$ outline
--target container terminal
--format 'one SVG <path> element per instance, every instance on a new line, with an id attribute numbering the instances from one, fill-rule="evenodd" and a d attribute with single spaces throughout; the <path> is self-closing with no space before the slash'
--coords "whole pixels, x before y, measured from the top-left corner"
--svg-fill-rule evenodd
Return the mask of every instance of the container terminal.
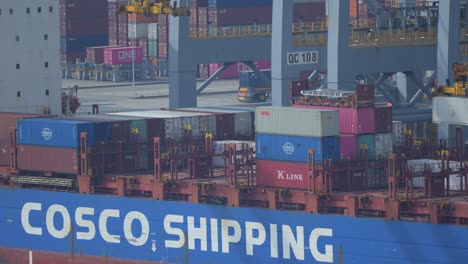
<path id="1" fill-rule="evenodd" d="M 192 0 L 188 1 L 152 0 L 45 0 L 33 1 L 3 0 L 0 5 L 1 65 L 0 88 L 0 263 L 295 263 L 464 263 L 468 257 L 468 62 L 468 41 L 466 0 L 388 0 Z"/>

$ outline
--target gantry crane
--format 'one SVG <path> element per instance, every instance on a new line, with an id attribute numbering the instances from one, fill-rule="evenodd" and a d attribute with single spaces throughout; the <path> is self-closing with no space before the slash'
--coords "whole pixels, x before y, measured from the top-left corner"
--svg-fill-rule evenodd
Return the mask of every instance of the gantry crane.
<path id="1" fill-rule="evenodd" d="M 119 5 L 118 10 L 119 13 L 130 13 L 143 14 L 147 16 L 158 14 L 169 14 L 175 16 L 190 16 L 190 10 L 186 7 L 177 7 L 177 1 L 174 2 L 174 6 L 171 6 L 170 0 L 128 0 L 128 3 Z"/>
<path id="2" fill-rule="evenodd" d="M 446 95 L 451 96 L 468 96 L 468 84 L 467 80 L 468 72 L 468 63 L 454 63 L 452 68 L 454 76 L 454 86 L 451 85 L 449 80 L 447 79 L 446 86 L 440 85 L 437 87 L 436 94 L 438 96 Z"/>

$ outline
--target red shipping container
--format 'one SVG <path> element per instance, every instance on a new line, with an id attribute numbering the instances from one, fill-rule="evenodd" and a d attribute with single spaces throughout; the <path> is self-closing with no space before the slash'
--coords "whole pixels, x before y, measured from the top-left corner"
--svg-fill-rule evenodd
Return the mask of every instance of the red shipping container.
<path id="1" fill-rule="evenodd" d="M 11 144 L 10 133 L 10 129 L 16 129 L 17 125 L 17 122 L 19 119 L 28 118 L 40 117 L 40 115 L 31 114 L 15 113 L 0 113 L 0 166 L 4 166 L 11 167 L 10 156 L 10 150 Z"/>
<path id="2" fill-rule="evenodd" d="M 142 63 L 143 55 L 143 51 L 142 47 L 120 47 L 118 48 L 106 48 L 104 51 L 104 63 L 112 65 L 125 64 L 132 64 L 133 62 L 137 64 Z"/>
<path id="3" fill-rule="evenodd" d="M 375 108 L 375 133 L 388 133 L 392 132 L 392 107 L 388 105 L 376 105 Z"/>
<path id="4" fill-rule="evenodd" d="M 347 134 L 340 134 L 339 136 L 340 152 L 340 157 L 341 159 L 345 159 L 349 158 L 352 160 L 357 160 L 358 156 L 358 147 L 357 149 L 358 141 L 358 137 L 357 135 Z"/>
<path id="5" fill-rule="evenodd" d="M 18 165 L 20 170 L 27 171 L 33 171 L 54 173 L 75 174 L 79 173 L 79 163 L 77 149 L 48 147 L 27 145 L 18 145 Z"/>
<path id="6" fill-rule="evenodd" d="M 257 183 L 259 186 L 297 189 L 308 190 L 310 182 L 308 174 L 309 174 L 308 167 L 309 169 L 308 163 L 297 163 L 283 162 L 264 160 L 257 160 L 256 165 Z"/>
<path id="7" fill-rule="evenodd" d="M 339 112 L 339 132 L 345 134 L 371 134 L 375 132 L 375 113 L 374 108 L 361 108 L 357 109 L 351 108 L 327 107 L 319 106 L 297 105 L 292 105 L 292 107 L 301 108 L 321 109 L 336 110 Z"/>
<path id="8" fill-rule="evenodd" d="M 157 23 L 158 21 L 158 17 L 155 15 L 145 16 L 147 15 L 142 14 L 138 14 L 132 13 L 134 14 L 128 14 L 128 22 L 133 23 Z"/>

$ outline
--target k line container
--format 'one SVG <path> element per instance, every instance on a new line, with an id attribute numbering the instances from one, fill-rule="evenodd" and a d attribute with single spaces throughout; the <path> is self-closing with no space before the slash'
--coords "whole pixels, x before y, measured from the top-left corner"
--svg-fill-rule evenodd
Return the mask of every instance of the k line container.
<path id="1" fill-rule="evenodd" d="M 256 172 L 257 176 L 256 178 L 258 186 L 269 187 L 297 189 L 306 190 L 309 188 L 310 184 L 308 167 L 308 163 L 301 163 L 285 162 L 266 160 L 257 160 L 256 165 Z"/>
<path id="2" fill-rule="evenodd" d="M 133 63 L 138 64 L 142 63 L 143 55 L 143 47 L 120 47 L 118 48 L 106 48 L 104 51 L 104 63 L 112 65 L 125 64 L 131 64 Z"/>
<path id="3" fill-rule="evenodd" d="M 338 119 L 338 112 L 336 111 L 316 109 L 304 109 L 285 107 L 256 107 L 255 125 L 256 133 L 285 135 L 309 137 L 317 137 L 338 136 L 339 132 Z"/>
<path id="4" fill-rule="evenodd" d="M 358 157 L 358 140 L 357 135 L 347 134 L 341 134 L 339 135 L 340 153 L 340 158 L 342 159 L 346 159 L 348 158 L 352 160 L 356 160 Z"/>
<path id="5" fill-rule="evenodd" d="M 375 148 L 376 156 L 379 157 L 388 157 L 392 152 L 393 154 L 393 140 L 392 133 L 387 133 L 383 134 L 375 134 Z"/>
<path id="6" fill-rule="evenodd" d="M 31 145 L 55 147 L 70 148 L 78 148 L 81 131 L 87 133 L 87 143 L 93 146 L 96 140 L 94 130 L 94 126 L 92 122 L 81 121 L 77 120 L 69 120 L 56 118 L 36 118 L 34 119 L 23 119 L 18 121 L 18 144 L 25 145 Z M 98 135 L 99 139 L 103 135 Z"/>
<path id="7" fill-rule="evenodd" d="M 358 136 L 358 151 L 362 148 L 367 148 L 368 152 L 368 159 L 371 160 L 375 160 L 376 158 L 375 139 L 375 138 L 374 134 L 363 134 Z"/>
<path id="8" fill-rule="evenodd" d="M 216 123 L 215 116 L 207 114 L 201 113 L 180 112 L 176 111 L 152 110 L 154 111 L 142 111 L 128 112 L 112 113 L 109 115 L 115 115 L 139 117 L 150 119 L 158 119 L 163 120 L 163 124 L 160 121 L 156 121 L 151 127 L 158 126 L 157 129 L 150 131 L 150 126 L 148 123 L 148 134 L 152 135 L 156 132 L 163 140 L 172 139 L 179 141 L 184 138 L 184 127 L 190 126 L 192 130 L 192 135 L 195 139 L 199 139 L 205 136 L 206 133 L 212 133 L 216 136 Z M 162 124 L 164 128 L 163 132 L 159 130 Z"/>
<path id="9" fill-rule="evenodd" d="M 18 145 L 18 166 L 20 170 L 25 171 L 50 172 L 52 173 L 75 174 L 79 174 L 79 162 L 77 149 L 71 148 L 64 148 L 50 147 L 27 145 Z"/>
<path id="10" fill-rule="evenodd" d="M 335 160 L 339 159 L 339 141 L 338 137 L 325 137 L 321 138 L 303 137 L 269 134 L 256 134 L 256 154 L 257 160 L 271 160 L 291 162 L 308 162 L 308 149 L 315 149 L 315 161 L 321 161 L 325 159 L 331 159 Z"/>
<path id="11" fill-rule="evenodd" d="M 318 109 L 329 110 L 335 110 L 339 112 L 339 132 L 345 134 L 361 134 L 374 133 L 375 129 L 375 113 L 374 108 L 358 108 L 360 109 L 348 108 L 328 107 L 316 106 L 294 105 L 291 107 L 296 108 Z"/>

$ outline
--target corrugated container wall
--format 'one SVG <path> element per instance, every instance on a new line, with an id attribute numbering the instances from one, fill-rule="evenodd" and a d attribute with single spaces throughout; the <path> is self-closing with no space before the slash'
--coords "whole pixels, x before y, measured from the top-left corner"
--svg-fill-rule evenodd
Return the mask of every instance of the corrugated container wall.
<path id="1" fill-rule="evenodd" d="M 358 151 L 363 148 L 367 148 L 368 152 L 368 159 L 371 160 L 375 160 L 376 158 L 375 138 L 374 134 L 363 134 L 358 136 Z"/>
<path id="2" fill-rule="evenodd" d="M 34 119 L 26 119 L 18 120 L 18 144 L 23 145 L 31 145 L 55 147 L 70 148 L 78 148 L 80 133 L 85 132 L 88 134 L 87 139 L 89 145 L 93 145 L 96 139 L 95 136 L 93 123 L 76 120 L 69 120 L 50 118 L 38 118 Z M 99 137 L 105 137 L 105 135 L 96 135 Z"/>
<path id="3" fill-rule="evenodd" d="M 51 147 L 28 145 L 18 145 L 18 166 L 21 171 L 35 171 L 59 173 L 70 174 L 79 174 L 79 160 L 77 156 L 78 153 L 76 149 L 72 148 Z"/>
<path id="4" fill-rule="evenodd" d="M 109 33 L 109 26 L 108 5 L 107 0 L 82 0 L 78 1 L 72 0 L 59 0 L 60 22 L 61 48 L 61 59 L 68 61 L 73 61 L 77 59 L 83 60 L 86 56 L 86 49 L 91 46 L 103 46 L 108 45 Z"/>
<path id="5" fill-rule="evenodd" d="M 338 112 L 334 111 L 314 109 L 301 109 L 286 107 L 258 107 L 256 110 L 255 124 L 257 133 L 291 135 L 296 136 L 315 137 L 338 136 L 339 132 L 338 121 Z"/>
<path id="6" fill-rule="evenodd" d="M 375 141 L 376 157 L 380 157 L 384 158 L 388 157 L 389 154 L 393 153 L 393 142 L 392 133 L 385 133 L 383 134 L 375 134 Z"/>
<path id="7" fill-rule="evenodd" d="M 388 133 L 392 131 L 392 108 L 391 106 L 383 105 L 376 105 L 375 108 L 375 133 Z"/>
<path id="8" fill-rule="evenodd" d="M 296 105 L 292 105 L 293 108 L 321 109 L 335 110 L 339 112 L 339 132 L 346 134 L 361 134 L 374 133 L 375 129 L 375 113 L 374 108 L 361 108 L 357 109 L 351 108 L 327 107 L 318 106 Z"/>
<path id="9" fill-rule="evenodd" d="M 352 160 L 356 160 L 358 157 L 358 142 L 357 135 L 349 134 L 340 134 L 339 138 L 340 150 L 340 158 L 342 159 L 346 159 L 348 158 Z"/>
<path id="10" fill-rule="evenodd" d="M 325 159 L 331 159 L 335 160 L 339 159 L 339 142 L 338 137 L 324 137 L 320 138 L 291 136 L 270 134 L 256 134 L 256 154 L 257 160 L 271 160 L 293 162 L 308 162 L 308 149 L 315 149 L 315 161 L 321 161 Z"/>

